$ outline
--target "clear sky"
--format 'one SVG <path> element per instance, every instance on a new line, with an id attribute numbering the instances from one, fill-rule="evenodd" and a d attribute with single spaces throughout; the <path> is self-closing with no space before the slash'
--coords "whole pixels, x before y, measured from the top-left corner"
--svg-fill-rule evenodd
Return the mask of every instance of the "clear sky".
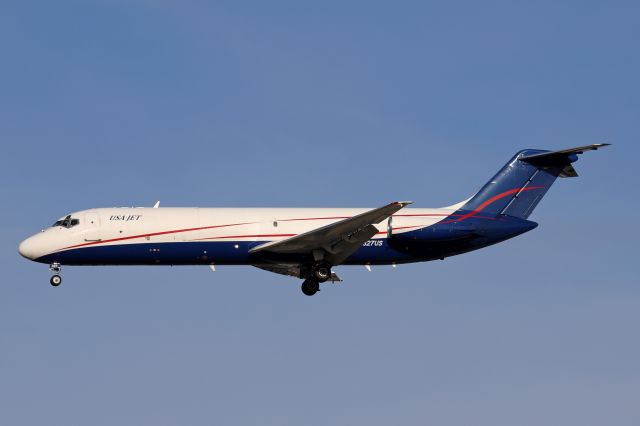
<path id="1" fill-rule="evenodd" d="M 3 1 L 0 10 L 0 187 L 2 280 L 0 302 L 0 425 L 391 425 L 636 425 L 640 423 L 640 285 L 637 274 L 640 209 L 637 172 L 640 113 L 640 6 L 634 1 L 281 2 L 215 2 L 143 0 L 65 1 Z M 584 155 L 575 167 L 582 177 L 557 182 L 531 217 L 540 228 L 503 244 L 444 261 L 390 268 L 338 267 L 345 282 L 310 298 L 301 294 L 298 280 L 247 267 L 219 267 L 215 274 L 205 267 L 66 267 L 62 287 L 51 288 L 47 266 L 26 261 L 16 253 L 19 241 L 69 212 L 93 207 L 150 206 L 158 199 L 166 206 L 319 206 L 374 207 L 405 198 L 424 208 L 448 205 L 472 195 L 517 149 L 553 149 L 610 141 L 614 147 Z"/>

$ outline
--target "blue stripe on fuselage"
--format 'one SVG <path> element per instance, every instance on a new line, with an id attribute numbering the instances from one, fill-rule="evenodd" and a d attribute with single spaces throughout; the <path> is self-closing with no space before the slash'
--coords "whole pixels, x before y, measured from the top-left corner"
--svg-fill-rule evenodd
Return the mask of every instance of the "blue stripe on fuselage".
<path id="1" fill-rule="evenodd" d="M 255 263 L 264 260 L 264 255 L 253 255 L 248 253 L 251 248 L 265 242 L 243 241 L 223 242 L 177 242 L 126 244 L 117 244 L 83 247 L 49 254 L 39 258 L 35 261 L 49 264 L 55 262 L 65 265 L 204 265 L 213 263 L 220 264 L 239 265 Z M 389 247 L 386 239 L 376 239 L 381 245 L 361 246 L 345 263 L 386 263 L 408 261 L 414 260 L 409 256 Z M 293 257 L 289 254 L 287 261 L 297 261 L 304 262 L 310 260 L 303 257 Z"/>

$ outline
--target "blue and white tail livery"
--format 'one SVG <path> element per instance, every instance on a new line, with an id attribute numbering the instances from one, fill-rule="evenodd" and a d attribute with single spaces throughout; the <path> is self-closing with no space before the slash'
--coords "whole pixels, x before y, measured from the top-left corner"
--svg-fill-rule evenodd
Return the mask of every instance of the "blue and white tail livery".
<path id="1" fill-rule="evenodd" d="M 341 281 L 332 269 L 339 265 L 391 265 L 440 259 L 478 249 L 506 240 L 535 228 L 538 224 L 527 219 L 556 178 L 578 176 L 572 165 L 578 159 L 578 155 L 608 145 L 595 144 L 560 151 L 522 150 L 510 159 L 474 196 L 463 202 L 443 208 L 409 208 L 410 201 L 393 202 L 377 209 L 353 208 L 167 208 L 156 205 L 152 208 L 98 208 L 68 214 L 56 221 L 54 225 L 24 240 L 19 247 L 20 254 L 27 259 L 47 264 L 54 273 L 50 281 L 55 287 L 61 283 L 60 270 L 62 265 L 209 265 L 215 270 L 215 265 L 252 265 L 262 269 L 303 279 L 302 290 L 308 296 L 319 291 L 320 283 Z"/>

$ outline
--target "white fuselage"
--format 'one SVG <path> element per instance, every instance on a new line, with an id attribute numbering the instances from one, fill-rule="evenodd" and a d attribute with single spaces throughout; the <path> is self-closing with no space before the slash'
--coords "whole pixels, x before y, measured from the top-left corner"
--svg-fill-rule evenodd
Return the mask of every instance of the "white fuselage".
<path id="1" fill-rule="evenodd" d="M 178 243 L 234 243 L 202 246 L 201 258 L 193 258 L 193 264 L 201 264 L 204 260 L 219 264 L 236 264 L 251 263 L 247 256 L 248 249 L 264 242 L 282 240 L 362 213 L 370 209 L 348 208 L 164 208 L 102 208 L 82 211 L 70 214 L 70 219 L 77 219 L 77 224 L 71 227 L 55 226 L 48 228 L 24 241 L 20 246 L 20 253 L 25 257 L 50 263 L 58 255 L 63 260 L 68 252 L 78 253 L 89 248 L 93 249 L 95 259 L 82 261 L 77 264 L 118 264 L 119 256 L 112 256 L 114 250 L 122 248 L 122 253 L 134 253 L 128 250 L 137 245 L 150 245 L 151 253 L 159 252 Z M 387 220 L 377 225 L 379 232 L 373 239 L 386 239 L 390 225 L 394 235 L 432 225 L 450 215 L 459 205 L 434 209 L 406 208 L 391 217 L 391 226 Z M 181 257 L 174 262 L 160 254 L 161 264 L 190 264 Z M 151 264 L 148 258 L 132 259 L 121 262 L 127 264 Z M 100 259 L 101 252 L 96 248 L 110 248 L 111 259 Z M 221 247 L 213 250 L 206 247 Z M 61 263 L 76 263 L 69 261 Z"/>

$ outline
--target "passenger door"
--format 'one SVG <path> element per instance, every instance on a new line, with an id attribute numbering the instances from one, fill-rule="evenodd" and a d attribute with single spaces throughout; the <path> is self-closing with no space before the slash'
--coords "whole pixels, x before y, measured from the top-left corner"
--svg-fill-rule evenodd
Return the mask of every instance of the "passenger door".
<path id="1" fill-rule="evenodd" d="M 85 214 L 84 220 L 86 228 L 84 232 L 84 241 L 101 241 L 100 216 L 96 213 L 91 212 Z"/>

